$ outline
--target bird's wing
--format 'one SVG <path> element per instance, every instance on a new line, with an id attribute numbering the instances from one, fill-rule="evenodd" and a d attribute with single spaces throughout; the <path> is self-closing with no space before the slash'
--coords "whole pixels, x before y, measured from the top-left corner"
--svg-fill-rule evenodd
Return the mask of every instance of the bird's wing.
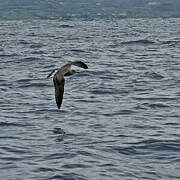
<path id="1" fill-rule="evenodd" d="M 88 69 L 88 67 L 84 62 L 80 61 L 74 61 L 70 63 L 72 64 L 70 65 L 74 65 L 85 69 Z"/>
<path id="2" fill-rule="evenodd" d="M 60 109 L 62 102 L 63 99 L 64 89 L 65 80 L 63 76 L 61 78 L 57 78 L 57 77 L 56 73 L 53 78 L 54 85 L 55 89 L 55 96 L 56 102 L 58 109 Z"/>
<path id="3" fill-rule="evenodd" d="M 65 65 L 60 68 L 59 71 L 64 75 L 68 73 L 70 70 L 71 72 L 71 64 L 69 63 Z"/>
<path id="4" fill-rule="evenodd" d="M 55 69 L 54 69 L 51 71 L 52 72 L 48 74 L 47 78 L 50 78 L 55 71 Z"/>

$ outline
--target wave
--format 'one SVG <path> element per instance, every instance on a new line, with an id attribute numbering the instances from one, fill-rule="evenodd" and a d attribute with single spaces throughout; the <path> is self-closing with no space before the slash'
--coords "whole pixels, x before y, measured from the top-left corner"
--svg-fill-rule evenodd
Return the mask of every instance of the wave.
<path id="1" fill-rule="evenodd" d="M 147 107 L 149 107 L 153 109 L 162 108 L 169 108 L 171 107 L 166 104 L 161 102 L 162 103 L 143 103 L 142 106 Z"/>
<path id="2" fill-rule="evenodd" d="M 87 51 L 80 49 L 72 49 L 69 51 L 76 52 L 83 53 Z"/>
<path id="3" fill-rule="evenodd" d="M 18 56 L 18 54 L 14 53 L 10 54 L 0 54 L 0 57 L 11 57 Z"/>
<path id="4" fill-rule="evenodd" d="M 43 87 L 51 87 L 51 86 L 45 83 L 29 83 L 31 84 L 19 85 L 18 88 L 27 88 L 32 87 L 30 88 L 34 87 L 36 88 Z"/>
<path id="5" fill-rule="evenodd" d="M 13 126 L 20 127 L 24 127 L 28 125 L 16 123 L 4 122 L 0 122 L 0 127 L 6 127 Z"/>
<path id="6" fill-rule="evenodd" d="M 21 59 L 22 62 L 28 62 L 41 60 L 41 58 L 35 57 L 29 57 Z"/>
<path id="7" fill-rule="evenodd" d="M 74 28 L 74 26 L 66 24 L 63 24 L 58 27 L 60 28 Z"/>
<path id="8" fill-rule="evenodd" d="M 143 40 L 139 40 L 129 41 L 121 42 L 121 44 L 126 44 L 131 45 L 135 44 L 144 45 L 148 45 L 155 44 L 155 42 L 150 40 L 142 39 Z"/>
<path id="9" fill-rule="evenodd" d="M 162 41 L 161 44 L 163 45 L 167 45 L 171 47 L 175 47 L 175 46 L 180 44 L 180 41 L 172 40 L 168 40 L 166 41 Z"/>
<path id="10" fill-rule="evenodd" d="M 19 40 L 19 42 L 17 43 L 25 45 L 30 44 L 28 41 L 23 40 Z"/>
<path id="11" fill-rule="evenodd" d="M 170 40 L 166 40 L 168 41 L 163 41 L 160 43 L 165 44 L 176 44 L 180 43 L 180 41 Z"/>
<path id="12" fill-rule="evenodd" d="M 153 72 L 146 72 L 143 74 L 147 77 L 154 79 L 160 80 L 164 78 L 164 76 L 159 73 Z"/>
<path id="13" fill-rule="evenodd" d="M 108 146 L 112 149 L 122 154 L 130 155 L 141 154 L 147 154 L 149 152 L 153 153 L 152 152 L 152 151 L 157 152 L 157 151 L 164 152 L 162 151 L 173 152 L 179 152 L 180 150 L 180 145 L 178 141 L 174 140 L 164 140 L 148 139 L 149 140 L 145 140 L 134 143 L 127 143 L 128 145 L 124 147 L 116 146 Z M 144 152 L 141 151 L 143 150 Z"/>
<path id="14" fill-rule="evenodd" d="M 46 46 L 44 44 L 36 43 L 38 44 L 34 44 L 30 45 L 30 48 L 40 48 Z"/>
<path id="15" fill-rule="evenodd" d="M 20 83 L 25 83 L 30 82 L 34 79 L 23 78 L 25 79 L 20 79 L 15 81 L 15 82 Z"/>

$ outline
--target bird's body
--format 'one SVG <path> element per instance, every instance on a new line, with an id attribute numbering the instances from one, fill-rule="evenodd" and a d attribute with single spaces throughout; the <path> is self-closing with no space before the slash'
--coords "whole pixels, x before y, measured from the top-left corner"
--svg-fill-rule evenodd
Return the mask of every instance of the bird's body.
<path id="1" fill-rule="evenodd" d="M 58 70 L 56 73 L 54 69 L 52 72 L 47 76 L 47 78 L 51 77 L 53 73 L 55 73 L 53 79 L 55 91 L 55 95 L 56 103 L 59 110 L 60 108 L 62 103 L 64 91 L 64 87 L 65 81 L 64 76 L 68 76 L 73 74 L 77 72 L 76 71 L 72 69 L 71 68 L 72 65 L 78 66 L 85 69 L 88 69 L 88 66 L 84 63 L 80 61 L 75 61 L 71 62 L 63 66 L 59 69 Z"/>

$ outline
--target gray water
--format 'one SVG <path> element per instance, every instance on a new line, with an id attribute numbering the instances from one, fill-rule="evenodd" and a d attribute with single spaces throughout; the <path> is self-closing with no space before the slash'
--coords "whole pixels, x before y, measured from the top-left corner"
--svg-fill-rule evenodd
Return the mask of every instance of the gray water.
<path id="1" fill-rule="evenodd" d="M 53 180 L 57 179 L 68 180 L 130 180 L 149 179 L 153 180 L 180 179 L 180 41 L 180 19 L 126 19 L 114 21 L 47 21 L 0 21 L 0 28 L 0 164 L 0 180 Z M 55 102 L 53 80 L 45 78 L 53 68 L 60 67 L 69 61 L 81 60 L 87 64 L 89 69 L 79 69 L 80 73 L 66 78 L 65 90 L 62 108 L 58 110 Z"/>

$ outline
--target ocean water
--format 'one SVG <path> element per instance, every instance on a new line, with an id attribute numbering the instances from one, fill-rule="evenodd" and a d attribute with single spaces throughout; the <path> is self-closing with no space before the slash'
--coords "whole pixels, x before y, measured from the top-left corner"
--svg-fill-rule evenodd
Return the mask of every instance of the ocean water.
<path id="1" fill-rule="evenodd" d="M 103 20 L 85 21 L 78 20 L 68 21 L 53 20 L 49 21 L 0 21 L 0 27 L 0 164 L 0 179 L 5 180 L 92 180 L 155 180 L 159 179 L 168 180 L 180 180 L 180 35 L 180 19 L 125 19 L 121 20 L 107 21 Z M 58 68 L 72 60 L 81 60 L 87 64 L 89 69 L 79 69 L 80 73 L 66 78 L 64 97 L 62 107 L 58 110 L 55 102 L 53 80 L 45 78 L 53 68 Z"/>

